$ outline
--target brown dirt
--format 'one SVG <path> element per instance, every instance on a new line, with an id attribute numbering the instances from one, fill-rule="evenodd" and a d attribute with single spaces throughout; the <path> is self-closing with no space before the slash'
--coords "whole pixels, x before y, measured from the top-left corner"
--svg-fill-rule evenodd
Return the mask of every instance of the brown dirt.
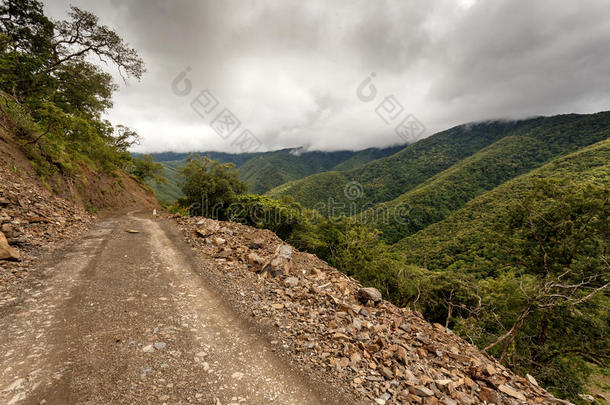
<path id="1" fill-rule="evenodd" d="M 133 404 L 167 403 L 242 404 L 331 404 L 354 403 L 323 383 L 315 384 L 305 374 L 293 368 L 278 355 L 274 346 L 231 309 L 198 273 L 217 265 L 214 260 L 194 260 L 189 248 L 173 241 L 178 231 L 169 236 L 165 229 L 172 228 L 171 224 L 161 226 L 149 217 L 128 215 L 106 218 L 77 243 L 39 265 L 46 278 L 21 297 L 20 305 L 6 308 L 0 319 L 0 401 L 6 404 L 128 403 Z"/>

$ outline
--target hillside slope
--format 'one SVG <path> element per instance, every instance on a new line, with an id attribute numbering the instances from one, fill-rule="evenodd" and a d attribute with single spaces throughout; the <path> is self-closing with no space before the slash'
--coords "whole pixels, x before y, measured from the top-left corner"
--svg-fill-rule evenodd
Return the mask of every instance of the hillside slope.
<path id="1" fill-rule="evenodd" d="M 610 137 L 610 112 L 589 115 L 567 115 L 538 119 L 536 125 L 529 125 L 516 131 L 429 179 L 417 187 L 393 200 L 372 208 L 363 214 L 365 218 L 370 217 L 378 228 L 383 231 L 386 240 L 394 242 L 448 216 L 471 199 L 515 177 L 528 172 L 559 156 L 565 155 L 602 140 Z M 372 215 L 376 212 L 396 213 L 401 210 L 408 213 L 407 221 L 391 214 L 385 217 Z"/>
<path id="2" fill-rule="evenodd" d="M 610 189 L 610 140 L 606 139 L 569 155 L 558 158 L 541 167 L 507 182 L 473 199 L 445 219 L 399 241 L 393 248 L 403 254 L 406 261 L 434 270 L 457 268 L 467 272 L 480 271 L 481 262 L 487 263 L 486 267 L 494 269 L 493 263 L 500 257 L 494 252 L 497 236 L 496 232 L 509 206 L 517 202 L 524 193 L 532 188 L 537 179 L 551 179 L 565 185 L 583 185 L 590 182 Z"/>
<path id="3" fill-rule="evenodd" d="M 43 254 L 59 247 L 77 237 L 88 228 L 95 218 L 94 214 L 101 210 L 105 213 L 130 209 L 152 209 L 159 206 L 157 201 L 150 190 L 122 171 L 117 170 L 112 173 L 101 171 L 95 171 L 85 165 L 78 165 L 79 170 L 68 174 L 59 171 L 41 181 L 40 175 L 18 141 L 5 131 L 0 128 L 0 251 L 4 241 L 18 253 L 18 260 L 4 260 L 0 257 L 0 305 L 4 302 L 14 300 L 32 274 L 30 267 L 33 261 Z"/>
<path id="4" fill-rule="evenodd" d="M 407 308 L 400 308 L 380 298 L 379 292 L 366 288 L 312 255 L 296 251 L 268 230 L 260 230 L 239 224 L 200 218 L 181 218 L 176 219 L 188 240 L 202 258 L 215 259 L 206 275 L 215 285 L 224 290 L 226 299 L 235 310 L 254 321 L 295 360 L 296 364 L 306 370 L 327 371 L 329 380 L 369 403 L 386 404 L 466 404 L 485 403 L 506 404 L 535 403 L 554 404 L 562 403 L 540 388 L 534 380 L 519 377 L 441 325 L 428 323 L 418 313 Z"/>
<path id="5" fill-rule="evenodd" d="M 572 114 L 507 122 L 495 121 L 462 125 L 436 134 L 409 146 L 392 156 L 370 162 L 360 168 L 344 172 L 324 172 L 277 187 L 268 192 L 268 196 L 278 199 L 285 195 L 291 195 L 298 202 L 309 208 L 321 205 L 343 204 L 350 209 L 343 213 L 348 215 L 358 213 L 379 203 L 394 200 L 432 179 L 467 158 L 472 156 L 505 137 L 514 136 L 533 138 L 524 140 L 533 150 L 529 150 L 527 145 L 520 145 L 518 140 L 496 145 L 497 151 L 490 150 L 488 156 L 474 158 L 470 165 L 465 165 L 460 173 L 458 169 L 452 178 L 446 178 L 447 183 L 460 182 L 471 175 L 479 174 L 479 184 L 472 185 L 472 190 L 465 193 L 476 195 L 478 186 L 484 190 L 532 168 L 561 153 L 568 153 L 578 147 L 590 144 L 608 136 L 609 112 L 590 115 Z M 356 195 L 348 195 L 350 186 L 357 189 Z M 397 231 L 386 228 L 387 232 L 398 234 L 402 229 Z M 434 196 L 430 196 L 429 205 L 435 204 Z M 403 203 L 407 198 L 396 200 L 395 205 Z M 520 152 L 529 162 L 521 162 Z M 503 153 L 513 154 L 512 157 L 502 157 Z M 507 147 L 506 151 L 502 152 L 501 147 Z"/>
<path id="6" fill-rule="evenodd" d="M 302 151 L 298 149 L 286 149 L 268 152 L 247 153 L 235 154 L 215 152 L 201 152 L 195 153 L 223 163 L 234 163 L 238 169 L 240 179 L 246 182 L 250 193 L 261 194 L 281 184 L 308 176 L 315 173 L 331 170 L 345 170 L 360 166 L 372 160 L 391 155 L 400 150 L 404 146 L 395 146 L 386 148 L 371 148 L 360 151 L 338 151 L 332 152 L 310 151 Z M 168 203 L 181 197 L 179 168 L 183 167 L 189 154 L 167 152 L 152 154 L 153 158 L 164 165 L 164 175 L 168 180 L 168 184 L 160 184 L 150 183 L 160 201 Z"/>
<path id="7" fill-rule="evenodd" d="M 355 207 L 356 212 L 375 204 L 393 199 L 415 187 L 431 177 L 507 135 L 514 130 L 528 125 L 532 125 L 532 121 L 519 121 L 517 122 L 490 122 L 459 126 L 436 134 L 408 146 L 394 155 L 370 162 L 359 168 L 343 172 L 334 171 L 321 173 L 274 188 L 266 194 L 271 197 L 278 199 L 285 195 L 290 195 L 306 207 L 311 208 L 321 203 L 327 204 L 331 201 Z M 359 188 L 357 198 L 353 199 L 351 195 L 346 196 L 345 187 L 355 181 Z"/>

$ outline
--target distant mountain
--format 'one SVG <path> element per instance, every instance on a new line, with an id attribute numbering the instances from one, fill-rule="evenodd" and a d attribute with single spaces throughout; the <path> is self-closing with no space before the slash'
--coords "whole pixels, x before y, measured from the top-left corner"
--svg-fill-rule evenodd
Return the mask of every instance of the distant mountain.
<path id="1" fill-rule="evenodd" d="M 321 212 L 327 215 L 331 212 L 327 206 L 342 207 L 346 215 L 368 210 L 362 217 L 372 220 L 385 234 L 389 241 L 394 241 L 445 217 L 474 197 L 508 180 L 542 165 L 554 157 L 569 153 L 608 137 L 610 132 L 610 112 L 589 115 L 574 114 L 535 118 L 517 121 L 493 121 L 463 125 L 438 133 L 405 148 L 394 155 L 373 161 L 355 169 L 340 172 L 334 171 L 320 173 L 276 187 L 266 194 L 274 199 L 288 194 L 305 206 L 312 208 L 327 205 Z M 398 209 L 418 216 L 419 223 L 406 221 L 398 222 L 378 214 L 382 211 L 392 212 Z"/>
<path id="2" fill-rule="evenodd" d="M 571 114 L 530 120 L 498 141 L 457 163 L 450 168 L 432 177 L 417 187 L 392 200 L 374 207 L 363 213 L 363 218 L 372 218 L 377 228 L 383 231 L 386 240 L 393 242 L 428 226 L 445 218 L 475 197 L 500 185 L 507 181 L 541 166 L 557 157 L 565 155 L 610 137 L 610 112 L 590 115 L 581 115 Z M 408 213 L 409 221 L 396 217 L 397 212 Z M 378 214 L 382 212 L 389 213 L 385 216 Z"/>
<path id="3" fill-rule="evenodd" d="M 372 161 L 359 167 L 346 171 L 331 171 L 317 174 L 292 182 L 284 184 L 269 191 L 267 195 L 273 198 L 280 198 L 285 195 L 290 195 L 305 206 L 311 208 L 322 203 L 335 203 L 353 207 L 358 212 L 377 203 L 391 200 L 412 189 L 433 176 L 451 167 L 452 165 L 486 147 L 526 124 L 525 122 L 489 122 L 459 126 L 436 134 L 406 147 L 393 155 Z M 361 190 L 357 199 L 353 195 L 345 196 L 346 186 L 352 183 Z"/>
<path id="4" fill-rule="evenodd" d="M 416 233 L 402 239 L 392 247 L 403 255 L 406 261 L 434 270 L 452 269 L 469 273 L 473 271 L 480 272 L 482 267 L 495 271 L 494 263 L 500 259 L 497 253 L 498 241 L 496 231 L 502 224 L 508 206 L 519 202 L 522 195 L 533 187 L 537 179 L 549 179 L 566 186 L 583 186 L 590 183 L 610 189 L 610 139 L 606 139 L 568 155 L 557 158 L 537 169 L 506 182 L 501 185 L 474 198 L 442 220 L 430 225 Z"/>
<path id="5" fill-rule="evenodd" d="M 359 151 L 337 151 L 333 152 L 311 151 L 303 151 L 297 148 L 266 152 L 234 154 L 218 152 L 193 152 L 224 163 L 234 163 L 238 169 L 240 178 L 247 183 L 251 193 L 262 194 L 271 189 L 286 182 L 293 181 L 315 173 L 331 170 L 344 170 L 360 166 L 372 160 L 391 155 L 402 149 L 405 145 L 399 145 L 386 148 L 371 148 Z M 169 202 L 181 197 L 179 169 L 184 166 L 188 157 L 191 153 L 164 152 L 151 154 L 156 162 L 164 164 L 164 174 L 168 180 L 167 184 L 150 184 L 160 201 Z"/>

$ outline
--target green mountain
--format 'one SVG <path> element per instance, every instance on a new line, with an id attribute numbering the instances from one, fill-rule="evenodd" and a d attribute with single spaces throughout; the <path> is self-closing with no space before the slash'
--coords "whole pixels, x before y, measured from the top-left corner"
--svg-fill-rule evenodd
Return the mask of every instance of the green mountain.
<path id="1" fill-rule="evenodd" d="M 509 180 L 543 165 L 556 157 L 568 154 L 586 146 L 608 138 L 610 134 L 610 112 L 588 115 L 578 115 L 574 114 L 534 119 L 514 130 L 507 136 L 457 163 L 450 168 L 432 177 L 413 189 L 388 202 L 375 206 L 362 214 L 364 218 L 371 218 L 376 227 L 383 231 L 386 240 L 394 242 L 427 226 L 443 219 L 475 197 Z"/>
<path id="2" fill-rule="evenodd" d="M 359 212 L 378 203 L 391 200 L 410 190 L 435 175 L 449 168 L 461 160 L 488 146 L 519 128 L 527 125 L 527 121 L 509 122 L 496 122 L 491 122 L 463 125 L 441 132 L 419 141 L 390 156 L 372 161 L 360 167 L 343 172 L 331 171 L 317 174 L 279 186 L 266 193 L 269 197 L 279 199 L 285 195 L 289 195 L 308 208 L 313 208 L 322 204 L 344 204 L 344 206 Z M 356 198 L 345 189 L 355 182 L 361 190 Z"/>
<path id="3" fill-rule="evenodd" d="M 357 214 L 366 209 L 364 219 L 375 222 L 385 232 L 388 239 L 393 241 L 426 225 L 442 218 L 475 196 L 498 185 L 507 180 L 541 165 L 553 157 L 573 151 L 607 137 L 610 112 L 591 115 L 580 115 L 574 114 L 514 121 L 493 121 L 463 125 L 438 133 L 405 148 L 394 155 L 370 162 L 358 168 L 342 172 L 331 171 L 317 174 L 279 186 L 269 191 L 266 195 L 278 199 L 288 194 L 308 208 L 319 208 L 327 216 L 334 205 L 334 213 Z M 406 218 L 401 221 L 394 221 L 395 213 L 413 215 L 417 213 L 420 225 Z M 383 201 L 389 204 L 379 206 Z"/>
<path id="4" fill-rule="evenodd" d="M 506 182 L 490 191 L 484 193 L 473 199 L 441 221 L 432 224 L 412 235 L 405 237 L 393 246 L 393 250 L 401 253 L 406 261 L 433 270 L 444 270 L 448 269 L 459 270 L 469 273 L 482 273 L 486 276 L 494 272 L 495 266 L 501 256 L 496 252 L 499 240 L 496 232 L 501 226 L 501 222 L 505 221 L 507 208 L 519 202 L 525 193 L 532 189 L 536 181 L 541 179 L 552 180 L 564 186 L 581 186 L 592 183 L 610 190 L 610 139 L 606 139 L 595 144 L 568 155 L 556 159 L 537 169 Z"/>
<path id="5" fill-rule="evenodd" d="M 239 171 L 240 179 L 246 182 L 251 193 L 262 194 L 278 185 L 316 173 L 331 170 L 342 170 L 359 166 L 375 159 L 393 154 L 405 146 L 401 145 L 384 148 L 371 148 L 360 151 L 345 151 L 327 152 L 313 151 L 309 152 L 298 149 L 286 149 L 268 152 L 234 154 L 218 152 L 197 152 L 195 153 L 223 163 L 234 163 Z M 164 175 L 168 180 L 168 184 L 160 184 L 150 183 L 160 201 L 171 202 L 182 196 L 179 169 L 186 164 L 186 160 L 190 154 L 184 153 L 165 152 L 152 154 L 154 160 L 163 164 L 164 168 Z"/>

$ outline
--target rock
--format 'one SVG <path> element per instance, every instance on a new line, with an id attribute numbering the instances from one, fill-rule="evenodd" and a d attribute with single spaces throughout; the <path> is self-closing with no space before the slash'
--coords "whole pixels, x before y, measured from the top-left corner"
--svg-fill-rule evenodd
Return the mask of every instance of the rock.
<path id="1" fill-rule="evenodd" d="M 459 391 L 458 391 L 453 394 L 455 399 L 456 399 L 459 404 L 469 405 L 477 403 L 479 401 L 477 401 L 467 394 L 463 392 Z"/>
<path id="2" fill-rule="evenodd" d="M 399 346 L 396 353 L 397 358 L 404 364 L 407 364 L 407 352 L 405 348 L 401 346 Z"/>
<path id="3" fill-rule="evenodd" d="M 529 374 L 526 374 L 526 378 L 529 383 L 535 386 L 538 386 L 538 384 L 535 378 Z"/>
<path id="4" fill-rule="evenodd" d="M 231 375 L 231 378 L 238 380 L 240 380 L 244 377 L 244 373 L 240 372 L 236 372 Z"/>
<path id="5" fill-rule="evenodd" d="M 220 246 L 225 244 L 226 242 L 225 238 L 217 237 L 213 239 L 213 243 L 217 246 Z"/>
<path id="6" fill-rule="evenodd" d="M 217 258 L 224 258 L 226 259 L 231 257 L 233 252 L 232 251 L 230 248 L 226 249 L 224 248 L 214 256 Z"/>
<path id="7" fill-rule="evenodd" d="M 168 345 L 164 342 L 155 342 L 153 345 L 156 350 L 162 350 Z"/>
<path id="8" fill-rule="evenodd" d="M 258 240 L 251 241 L 248 246 L 249 250 L 250 249 L 256 250 L 259 249 L 264 245 L 264 241 L 261 239 L 256 239 Z"/>
<path id="9" fill-rule="evenodd" d="M 376 288 L 370 287 L 366 287 L 368 288 L 361 288 L 358 292 L 358 296 L 361 301 L 361 302 L 366 303 L 367 301 L 371 301 L 375 303 L 379 302 L 382 300 L 382 296 L 380 292 Z"/>
<path id="10" fill-rule="evenodd" d="M 204 239 L 197 237 L 195 230 L 205 224 L 196 224 L 198 218 L 176 218 L 191 242 L 205 257 L 213 257 L 221 252 L 227 252 L 228 257 L 211 270 L 226 287 L 237 304 L 246 306 L 246 313 L 258 323 L 272 329 L 277 336 L 269 343 L 282 347 L 292 354 L 299 363 L 309 363 L 326 370 L 348 384 L 345 389 L 371 403 L 414 403 L 427 405 L 488 404 L 505 405 L 558 403 L 552 396 L 533 384 L 530 378 L 519 378 L 441 325 L 427 323 L 419 312 L 405 308 L 399 308 L 384 300 L 376 288 L 365 288 L 355 280 L 340 273 L 312 255 L 295 250 L 268 231 L 249 228 L 241 224 L 222 222 L 218 234 Z M 212 240 L 216 235 L 227 239 L 224 247 L 215 245 Z M 249 270 L 261 272 L 262 276 L 252 275 Z M 206 228 L 215 222 L 206 219 Z M 204 371 L 211 370 L 206 362 Z"/>
<path id="11" fill-rule="evenodd" d="M 498 390 L 510 396 L 520 400 L 522 401 L 526 401 L 526 398 L 522 392 L 518 391 L 515 389 L 506 384 L 503 384 L 498 387 Z"/>
<path id="12" fill-rule="evenodd" d="M 292 248 L 287 245 L 279 245 L 274 254 L 272 258 L 263 266 L 262 271 L 267 273 L 273 277 L 289 274 L 292 268 Z"/>
<path id="13" fill-rule="evenodd" d="M 15 229 L 13 225 L 9 223 L 5 223 L 1 225 L 0 231 L 8 238 L 12 238 L 16 237 L 18 233 Z"/>
<path id="14" fill-rule="evenodd" d="M 8 198 L 0 197 L 0 206 L 4 207 L 9 205 L 10 204 L 10 200 L 6 199 Z"/>
<path id="15" fill-rule="evenodd" d="M 381 374 L 389 380 L 391 380 L 394 376 L 393 372 L 387 367 L 382 367 L 380 371 Z"/>
<path id="16" fill-rule="evenodd" d="M 422 397 L 433 396 L 434 392 L 426 387 L 421 385 L 419 386 L 415 386 L 409 387 L 409 391 L 414 395 L 416 395 Z"/>
<path id="17" fill-rule="evenodd" d="M 299 279 L 296 277 L 292 276 L 285 279 L 284 282 L 285 284 L 290 287 L 296 287 L 299 283 Z"/>
<path id="18" fill-rule="evenodd" d="M 482 387 L 479 395 L 479 399 L 480 399 L 482 403 L 483 401 L 489 404 L 498 404 L 499 402 L 499 397 L 497 392 L 496 391 L 486 387 Z"/>
<path id="19" fill-rule="evenodd" d="M 206 225 L 206 221 L 202 219 L 198 223 L 198 225 L 203 225 L 198 228 L 195 231 L 198 236 L 205 238 L 214 234 L 219 231 L 220 225 L 216 222 L 210 222 L 210 223 Z"/>
<path id="20" fill-rule="evenodd" d="M 126 232 L 129 233 L 135 234 L 140 233 L 140 231 L 132 229 L 127 229 Z"/>
<path id="21" fill-rule="evenodd" d="M 10 246 L 4 234 L 0 231 L 0 260 L 9 260 L 16 261 L 20 260 L 20 254 L 17 250 Z"/>
<path id="22" fill-rule="evenodd" d="M 276 250 L 276 255 L 286 260 L 291 260 L 292 256 L 292 250 L 291 246 L 287 245 L 280 245 Z"/>
<path id="23" fill-rule="evenodd" d="M 251 266 L 257 268 L 263 265 L 264 261 L 257 253 L 252 252 L 248 254 L 247 259 L 247 263 Z"/>
<path id="24" fill-rule="evenodd" d="M 586 401 L 590 403 L 594 403 L 595 402 L 595 398 L 593 396 L 586 394 L 579 394 L 579 397 Z"/>
<path id="25" fill-rule="evenodd" d="M 142 351 L 146 353 L 150 353 L 154 352 L 154 348 L 152 344 L 150 344 L 148 345 L 143 347 L 142 350 Z"/>

